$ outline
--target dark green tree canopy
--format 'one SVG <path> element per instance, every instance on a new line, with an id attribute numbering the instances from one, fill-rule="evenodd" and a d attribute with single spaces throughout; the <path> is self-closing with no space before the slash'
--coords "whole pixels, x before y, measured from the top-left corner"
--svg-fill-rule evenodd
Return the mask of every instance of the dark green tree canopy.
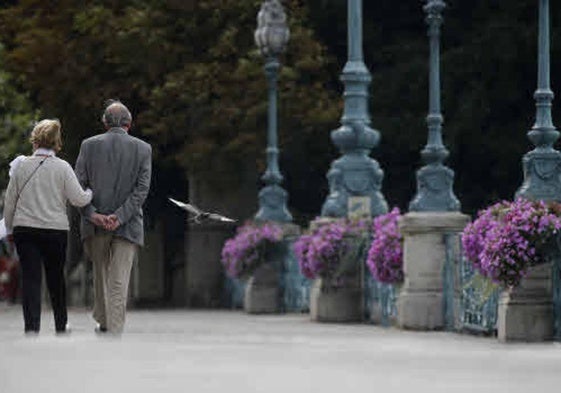
<path id="1" fill-rule="evenodd" d="M 55 2 L 21 0 L 0 5 L 0 41 L 6 45 L 4 68 L 45 116 L 61 118 L 65 132 L 66 154 L 72 161 L 82 138 L 101 131 L 99 118 L 105 98 L 120 98 L 134 111 L 134 132 L 154 144 L 156 165 L 179 173 L 196 172 L 217 180 L 218 186 L 229 187 L 225 179 L 235 180 L 242 162 L 256 162 L 263 171 L 266 121 L 266 85 L 262 60 L 252 41 L 260 0 L 232 0 L 166 1 L 152 0 L 94 1 L 62 0 Z M 447 164 L 456 171 L 455 189 L 465 212 L 472 212 L 499 198 L 511 198 L 522 181 L 521 157 L 532 148 L 525 134 L 534 122 L 535 107 L 532 96 L 536 86 L 537 3 L 533 0 L 506 1 L 492 0 L 447 0 L 442 36 L 442 85 L 445 143 L 451 154 Z M 342 84 L 337 80 L 346 59 L 346 0 L 286 0 L 285 5 L 290 19 L 291 37 L 282 68 L 280 83 L 280 121 L 281 165 L 292 208 L 306 216 L 316 215 L 326 194 L 325 174 L 332 159 L 338 157 L 327 135 L 337 126 L 342 112 Z M 421 165 L 419 153 L 426 142 L 428 40 L 421 1 L 364 1 L 364 43 L 366 62 L 373 75 L 371 91 L 372 126 L 381 132 L 382 142 L 372 153 L 386 173 L 383 190 L 390 204 L 405 208 L 414 194 L 415 172 Z M 561 8 L 552 2 L 552 88 L 557 93 L 561 85 L 561 39 Z M 554 119 L 560 119 L 559 105 L 554 101 Z M 29 105 L 22 113 L 33 113 Z"/>

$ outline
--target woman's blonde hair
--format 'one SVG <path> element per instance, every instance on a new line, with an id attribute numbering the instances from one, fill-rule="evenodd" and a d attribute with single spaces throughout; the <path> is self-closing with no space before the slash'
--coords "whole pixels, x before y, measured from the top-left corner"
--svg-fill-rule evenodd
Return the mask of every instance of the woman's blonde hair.
<path id="1" fill-rule="evenodd" d="M 56 151 L 60 150 L 62 146 L 61 129 L 61 124 L 59 120 L 55 119 L 44 119 L 37 123 L 33 129 L 30 138 L 31 143 L 39 148 L 43 148 L 52 149 Z"/>

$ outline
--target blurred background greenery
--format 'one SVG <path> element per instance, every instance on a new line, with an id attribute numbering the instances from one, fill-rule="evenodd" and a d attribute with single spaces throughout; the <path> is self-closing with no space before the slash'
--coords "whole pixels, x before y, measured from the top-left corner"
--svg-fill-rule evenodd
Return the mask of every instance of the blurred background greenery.
<path id="1" fill-rule="evenodd" d="M 264 170 L 266 127 L 266 85 L 262 60 L 252 41 L 260 0 L 66 0 L 50 1 L 36 0 L 4 1 L 0 4 L 0 187 L 7 183 L 7 164 L 16 154 L 30 152 L 25 140 L 32 121 L 40 117 L 58 117 L 64 125 L 64 157 L 73 164 L 82 139 L 102 131 L 100 117 L 106 98 L 119 98 L 132 110 L 134 118 L 133 133 L 150 142 L 154 148 L 154 181 L 148 206 L 154 208 L 168 195 L 188 198 L 186 185 L 188 173 L 195 173 L 219 191 L 236 185 L 244 165 L 256 163 L 259 174 Z M 537 2 L 533 0 L 504 1 L 496 0 L 448 0 L 442 36 L 442 71 L 444 127 L 444 141 L 451 154 L 447 164 L 456 171 L 455 191 L 466 213 L 472 213 L 494 201 L 512 197 L 522 181 L 521 157 L 532 148 L 526 136 L 534 121 L 537 56 Z M 280 120 L 281 168 L 290 197 L 289 207 L 300 224 L 317 215 L 328 192 L 325 177 L 331 161 L 339 155 L 330 141 L 329 132 L 337 127 L 342 113 L 342 86 L 338 78 L 346 59 L 346 0 L 285 0 L 285 6 L 290 19 L 291 38 L 280 77 Z M 415 170 L 422 165 L 419 154 L 426 141 L 428 43 L 421 1 L 364 1 L 364 44 L 366 63 L 372 73 L 371 102 L 372 126 L 381 132 L 382 142 L 372 153 L 385 171 L 383 190 L 390 206 L 406 208 L 415 191 Z M 561 8 L 552 3 L 552 89 L 558 93 L 561 83 L 561 29 Z M 554 119 L 560 119 L 559 105 L 554 102 Z"/>

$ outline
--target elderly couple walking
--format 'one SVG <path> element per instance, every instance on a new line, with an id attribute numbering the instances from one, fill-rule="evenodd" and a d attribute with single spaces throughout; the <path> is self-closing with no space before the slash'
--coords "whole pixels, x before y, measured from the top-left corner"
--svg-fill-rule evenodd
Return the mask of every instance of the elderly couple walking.
<path id="1" fill-rule="evenodd" d="M 19 257 L 22 273 L 22 303 L 25 333 L 38 333 L 40 329 L 42 267 L 44 267 L 57 333 L 68 332 L 64 267 L 69 226 L 66 202 L 81 208 L 81 236 L 86 254 L 93 264 L 94 290 L 94 303 L 93 316 L 97 323 L 96 332 L 121 333 L 124 327 L 129 277 L 138 247 L 143 245 L 144 238 L 142 206 L 148 194 L 151 176 L 151 146 L 128 133 L 133 119 L 128 109 L 121 102 L 113 101 L 105 109 L 102 119 L 106 132 L 83 140 L 74 171 L 68 163 L 55 155 L 61 148 L 61 126 L 59 120 L 43 120 L 34 127 L 30 138 L 33 148 L 33 156 L 15 160 L 5 199 L 4 215 L 7 232 L 12 235 Z"/>

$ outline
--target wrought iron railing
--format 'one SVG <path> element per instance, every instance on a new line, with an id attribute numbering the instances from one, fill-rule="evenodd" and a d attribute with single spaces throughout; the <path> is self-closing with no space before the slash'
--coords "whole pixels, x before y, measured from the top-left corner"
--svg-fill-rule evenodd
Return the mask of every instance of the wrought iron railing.
<path id="1" fill-rule="evenodd" d="M 499 289 L 486 286 L 484 279 L 478 275 L 473 266 L 465 257 L 457 234 L 447 234 L 444 238 L 446 246 L 446 261 L 443 272 L 444 308 L 445 322 L 447 330 L 455 330 L 466 332 L 492 334 L 496 331 L 498 308 Z"/>
<path id="2" fill-rule="evenodd" d="M 397 318 L 397 310 L 396 303 L 399 290 L 397 286 L 392 284 L 381 283 L 377 281 L 367 272 L 364 278 L 364 294 L 365 316 L 365 320 L 371 323 L 379 324 L 383 326 L 392 326 Z"/>
<path id="3" fill-rule="evenodd" d="M 551 254 L 552 260 L 552 280 L 553 302 L 554 331 L 554 340 L 561 341 L 561 234 L 556 237 L 556 245 L 555 252 Z"/>
<path id="4" fill-rule="evenodd" d="M 224 280 L 223 293 L 223 303 L 226 308 L 236 309 L 243 308 L 245 288 L 246 285 L 244 281 L 226 276 L 225 276 Z"/>
<path id="5" fill-rule="evenodd" d="M 302 275 L 296 256 L 293 249 L 294 238 L 288 238 L 286 241 L 286 250 L 287 254 L 283 261 L 283 267 L 281 271 L 282 300 L 284 312 L 309 312 L 309 302 L 311 281 Z"/>

